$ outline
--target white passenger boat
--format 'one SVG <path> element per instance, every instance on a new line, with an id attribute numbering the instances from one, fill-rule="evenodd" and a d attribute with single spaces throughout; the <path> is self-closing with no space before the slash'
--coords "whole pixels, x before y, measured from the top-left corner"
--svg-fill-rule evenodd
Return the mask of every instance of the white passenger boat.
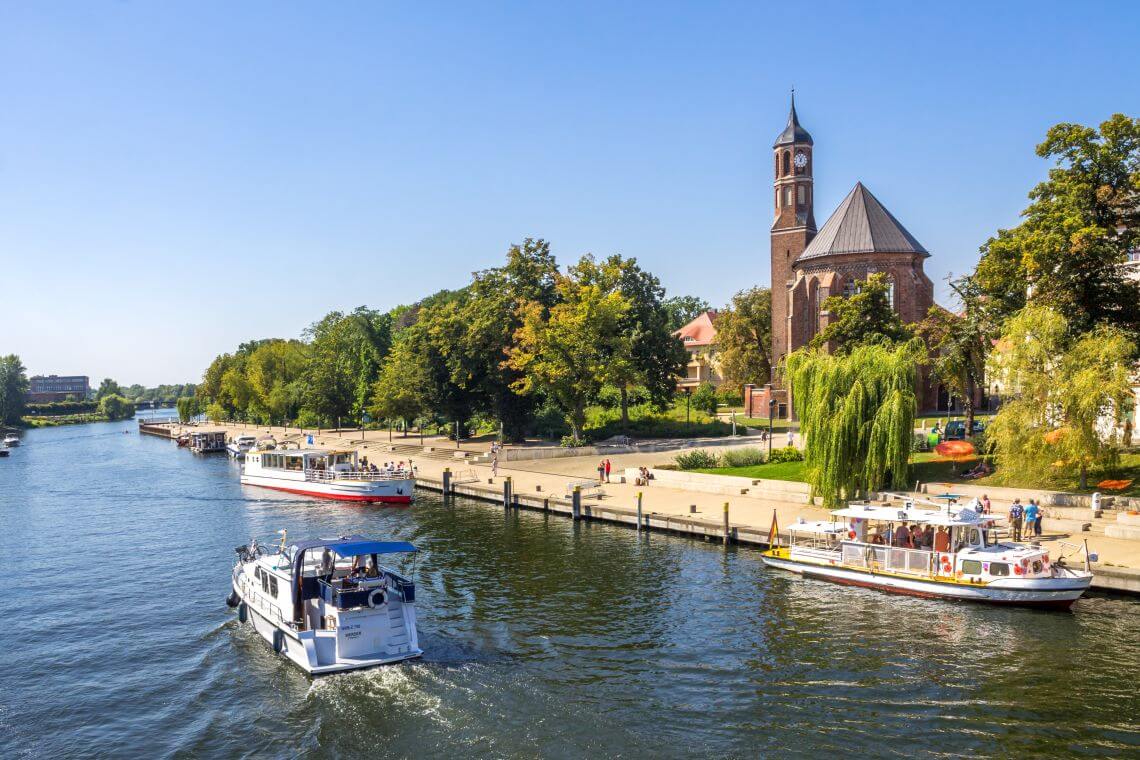
<path id="1" fill-rule="evenodd" d="M 7 434 L 3 439 L 3 446 L 8 448 L 20 446 L 20 441 L 19 437 L 14 434 Z"/>
<path id="2" fill-rule="evenodd" d="M 240 460 L 244 458 L 247 452 L 253 449 L 257 442 L 257 437 L 252 435 L 240 435 L 232 438 L 226 447 L 227 455 L 231 458 Z"/>
<path id="3" fill-rule="evenodd" d="M 299 541 L 287 544 L 283 530 L 280 545 L 267 551 L 254 541 L 237 549 L 238 558 L 232 572 L 232 591 L 226 603 L 237 608 L 240 622 L 249 623 L 272 647 L 311 674 L 320 675 L 393 663 L 422 656 L 416 628 L 414 570 L 415 546 L 407 542 L 373 540 L 357 535 Z M 379 563 L 381 555 L 413 554 L 413 568 L 406 576 Z"/>
<path id="4" fill-rule="evenodd" d="M 251 451 L 246 454 L 240 479 L 242 484 L 331 499 L 377 503 L 407 504 L 411 502 L 414 492 L 414 474 L 407 470 L 375 470 L 362 466 L 353 450 L 295 449 L 291 450 Z"/>
<path id="5" fill-rule="evenodd" d="M 802 522 L 789 526 L 789 545 L 773 547 L 761 555 L 767 565 L 823 580 L 915 596 L 1066 609 L 1088 589 L 1093 577 L 1088 564 L 1097 558 L 1084 547 L 1084 568 L 1069 567 L 1063 556 L 1051 559 L 1048 550 L 1036 544 L 1022 544 L 995 540 L 997 516 L 979 514 L 970 509 L 952 510 L 920 509 L 910 500 L 903 507 L 856 504 L 833 512 L 830 521 Z M 903 530 L 917 524 L 928 538 L 915 549 L 902 536 Z M 1083 547 L 1067 545 L 1078 553 Z"/>

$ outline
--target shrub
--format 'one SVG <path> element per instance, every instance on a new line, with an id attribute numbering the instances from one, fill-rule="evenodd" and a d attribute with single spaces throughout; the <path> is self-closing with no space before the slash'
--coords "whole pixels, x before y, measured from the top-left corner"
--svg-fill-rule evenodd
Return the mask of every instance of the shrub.
<path id="1" fill-rule="evenodd" d="M 717 407 L 717 395 L 715 387 L 710 383 L 706 383 L 701 384 L 692 395 L 691 402 L 693 407 L 706 412 L 711 415 L 715 415 Z"/>
<path id="2" fill-rule="evenodd" d="M 683 452 L 675 456 L 675 461 L 678 467 L 682 470 L 709 469 L 720 467 L 720 458 L 716 455 L 706 451 L 697 449 L 693 451 Z"/>
<path id="3" fill-rule="evenodd" d="M 759 465 L 765 463 L 765 454 L 763 450 L 755 447 L 749 447 L 740 449 L 728 450 L 724 452 L 721 458 L 723 467 L 745 467 Z"/>
<path id="4" fill-rule="evenodd" d="M 930 450 L 929 441 L 926 434 L 922 433 L 914 433 L 912 447 L 912 451 L 919 452 L 925 452 Z"/>
<path id="5" fill-rule="evenodd" d="M 779 448 L 773 450 L 769 462 L 772 463 L 779 463 L 803 461 L 804 457 L 801 451 L 793 446 Z"/>
<path id="6" fill-rule="evenodd" d="M 724 386 L 717 391 L 717 399 L 719 403 L 731 407 L 743 406 L 743 392 L 740 387 Z"/>

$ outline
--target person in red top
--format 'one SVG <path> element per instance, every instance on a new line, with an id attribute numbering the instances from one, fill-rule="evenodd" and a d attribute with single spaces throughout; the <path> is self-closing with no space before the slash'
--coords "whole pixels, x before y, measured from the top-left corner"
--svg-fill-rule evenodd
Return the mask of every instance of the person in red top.
<path id="1" fill-rule="evenodd" d="M 608 484 L 610 482 L 611 468 L 611 461 L 607 458 L 605 461 L 604 466 L 605 480 Z"/>

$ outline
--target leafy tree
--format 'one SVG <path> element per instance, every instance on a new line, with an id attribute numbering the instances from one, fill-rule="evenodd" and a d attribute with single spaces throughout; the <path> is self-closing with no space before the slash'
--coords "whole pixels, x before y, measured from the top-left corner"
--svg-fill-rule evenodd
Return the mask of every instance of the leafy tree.
<path id="1" fill-rule="evenodd" d="M 134 416 L 135 410 L 134 404 L 123 396 L 116 394 L 106 395 L 99 399 L 98 412 L 109 420 L 127 419 Z"/>
<path id="2" fill-rule="evenodd" d="M 875 489 L 906 488 L 916 406 L 915 388 L 917 364 L 924 360 L 925 348 L 921 340 L 916 339 L 893 346 L 881 343 L 855 344 L 846 354 L 828 353 L 820 349 L 801 349 L 787 356 L 787 370 L 796 414 L 802 421 L 801 431 L 805 445 L 805 464 L 814 495 L 822 497 L 824 506 L 831 508 Z"/>
<path id="3" fill-rule="evenodd" d="M 25 403 L 25 398 L 29 385 L 26 375 L 26 370 L 19 357 L 15 354 L 0 357 L 0 425 L 16 425 L 22 417 Z"/>
<path id="4" fill-rule="evenodd" d="M 736 293 L 728 307 L 717 314 L 714 348 L 726 385 L 739 387 L 749 383 L 760 385 L 770 381 L 772 374 L 770 350 L 771 344 L 771 291 L 766 288 L 753 287 Z"/>
<path id="5" fill-rule="evenodd" d="M 358 419 L 369 404 L 372 387 L 378 375 L 380 363 L 391 346 L 391 322 L 387 314 L 360 307 L 347 315 L 337 311 L 331 312 L 308 328 L 305 334 L 311 341 L 309 362 L 305 379 L 304 403 L 317 417 L 329 420 L 340 418 Z"/>
<path id="6" fill-rule="evenodd" d="M 1134 341 L 1140 333 L 1140 285 L 1125 274 L 1123 265 L 1140 243 L 1140 120 L 1117 114 L 1101 124 L 1098 129 L 1065 122 L 1052 127 L 1036 150 L 1040 157 L 1055 160 L 1047 178 L 1029 193 L 1031 203 L 1022 213 L 1024 221 L 1014 229 L 1000 231 L 981 247 L 982 257 L 970 281 L 990 329 L 996 332 L 1004 321 L 1029 303 L 1065 314 L 1070 329 L 1081 334 L 1099 325 L 1112 325 L 1126 331 Z"/>
<path id="7" fill-rule="evenodd" d="M 664 299 L 663 306 L 668 315 L 667 324 L 670 332 L 676 331 L 706 311 L 710 309 L 708 302 L 695 296 L 675 296 Z"/>
<path id="8" fill-rule="evenodd" d="M 372 404 L 370 412 L 376 419 L 399 419 L 405 421 L 405 436 L 409 420 L 420 416 L 427 411 L 427 399 L 424 392 L 428 387 L 426 362 L 414 349 L 411 341 L 398 338 L 382 368 L 373 389 Z"/>
<path id="9" fill-rule="evenodd" d="M 890 285 L 885 274 L 875 273 L 862 282 L 857 293 L 850 296 L 835 295 L 827 298 L 821 306 L 821 311 L 830 312 L 833 321 L 829 324 L 812 339 L 810 346 L 814 348 L 828 347 L 835 353 L 848 353 L 857 346 L 875 343 L 895 344 L 909 341 L 913 336 L 912 331 L 901 319 L 890 303 Z"/>
<path id="10" fill-rule="evenodd" d="M 691 403 L 694 408 L 704 411 L 713 416 L 716 415 L 718 399 L 716 389 L 711 383 L 702 383 L 691 396 Z"/>
<path id="11" fill-rule="evenodd" d="M 971 438 L 974 419 L 974 399 L 977 391 L 983 384 L 988 339 L 978 310 L 967 302 L 967 307 L 961 315 L 956 315 L 936 305 L 930 308 L 926 317 L 916 328 L 917 334 L 926 341 L 931 354 L 931 363 L 934 374 L 953 396 L 962 400 L 965 417 L 966 436 Z M 952 282 L 951 287 L 961 294 L 960 286 Z"/>
<path id="12" fill-rule="evenodd" d="M 1070 322 L 1055 310 L 1039 306 L 1028 306 L 1012 317 L 991 361 L 993 376 L 1012 396 L 1000 408 L 987 430 L 987 443 L 993 448 L 1000 468 L 998 478 L 1048 482 L 1063 474 L 1077 473 L 1081 489 L 1086 488 L 1089 469 L 1110 469 L 1117 461 L 1116 441 L 1108 423 L 1118 422 L 1132 402 L 1129 378 L 1135 346 L 1122 330 L 1102 325 L 1087 333 L 1074 336 Z"/>
<path id="13" fill-rule="evenodd" d="M 581 443 L 587 403 L 597 395 L 610 371 L 614 356 L 621 354 L 618 346 L 620 325 L 630 306 L 619 292 L 608 292 L 600 284 L 585 284 L 570 276 L 560 276 L 557 281 L 559 303 L 547 310 L 534 301 L 523 307 L 522 322 L 509 355 L 509 365 L 523 374 L 515 386 L 522 393 L 543 393 L 561 409 L 568 424 L 575 444 Z"/>
<path id="14" fill-rule="evenodd" d="M 256 420 L 264 422 L 296 419 L 300 414 L 305 388 L 304 381 L 309 362 L 309 346 L 298 340 L 270 340 L 259 345 L 247 358 L 243 371 L 250 388 L 247 411 Z"/>
<path id="15" fill-rule="evenodd" d="M 110 378 L 105 378 L 102 381 L 96 393 L 95 400 L 100 400 L 107 396 L 112 395 L 124 396 L 124 391 L 117 382 Z"/>
<path id="16" fill-rule="evenodd" d="M 195 397 L 184 397 L 176 399 L 176 408 L 178 412 L 180 422 L 184 423 L 188 423 L 196 416 L 201 413 L 201 408 L 199 400 Z"/>

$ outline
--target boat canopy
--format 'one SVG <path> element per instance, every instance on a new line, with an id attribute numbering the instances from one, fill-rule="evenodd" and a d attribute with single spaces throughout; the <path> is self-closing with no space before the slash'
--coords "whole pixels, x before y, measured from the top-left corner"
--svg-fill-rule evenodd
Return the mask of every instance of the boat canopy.
<path id="1" fill-rule="evenodd" d="M 958 526 L 981 526 L 999 520 L 1000 516 L 991 514 L 983 515 L 967 508 L 953 513 L 942 511 L 924 510 L 891 506 L 857 505 L 834 511 L 831 515 L 836 518 L 861 519 L 888 522 L 909 522 L 949 527 Z"/>
<path id="2" fill-rule="evenodd" d="M 806 522 L 791 523 L 788 528 L 789 532 L 823 534 L 838 534 L 846 532 L 846 528 L 840 523 L 829 521 L 818 521 Z"/>
<path id="3" fill-rule="evenodd" d="M 349 557 L 374 554 L 385 554 L 418 552 L 417 548 L 409 542 L 399 541 L 376 541 L 357 535 L 339 537 L 335 539 L 311 539 L 295 542 L 290 546 L 294 557 L 300 552 L 315 548 L 328 548 L 343 557 Z"/>

